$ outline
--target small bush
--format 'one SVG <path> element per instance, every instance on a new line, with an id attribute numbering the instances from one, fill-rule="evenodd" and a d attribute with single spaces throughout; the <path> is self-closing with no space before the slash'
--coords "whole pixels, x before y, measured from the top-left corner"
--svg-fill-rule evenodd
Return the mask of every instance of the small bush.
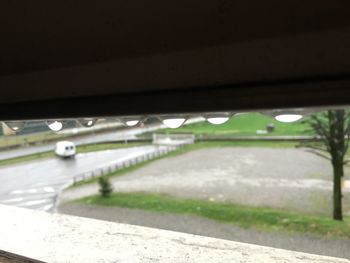
<path id="1" fill-rule="evenodd" d="M 102 176 L 98 179 L 99 187 L 99 191 L 103 198 L 104 197 L 109 197 L 113 191 L 113 188 L 111 183 L 110 182 L 108 177 L 106 176 Z"/>

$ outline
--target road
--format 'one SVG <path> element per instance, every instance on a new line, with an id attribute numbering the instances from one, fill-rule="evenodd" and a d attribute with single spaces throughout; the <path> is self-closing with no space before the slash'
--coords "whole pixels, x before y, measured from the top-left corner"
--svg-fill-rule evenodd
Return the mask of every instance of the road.
<path id="1" fill-rule="evenodd" d="M 0 203 L 10 205 L 47 211 L 53 210 L 57 194 L 66 185 L 71 182 L 74 176 L 81 173 L 90 171 L 99 167 L 106 167 L 112 163 L 121 162 L 154 152 L 160 147 L 149 145 L 122 149 L 110 150 L 95 152 L 79 154 L 73 159 L 64 160 L 57 157 L 25 163 L 8 166 L 2 166 L 0 169 Z"/>
<path id="2" fill-rule="evenodd" d="M 136 135 L 146 132 L 154 131 L 160 128 L 160 124 L 155 126 L 153 126 L 142 128 L 136 128 L 126 129 L 115 131 L 106 132 L 94 134 L 86 135 L 79 137 L 74 137 L 67 139 L 73 142 L 77 145 L 89 144 L 94 143 L 113 141 L 122 140 L 131 140 L 136 138 Z M 54 150 L 55 142 L 47 144 L 38 146 L 34 146 L 19 148 L 11 150 L 3 151 L 0 152 L 0 160 L 8 159 L 27 155 L 32 154 Z"/>
<path id="3" fill-rule="evenodd" d="M 127 128 L 124 129 L 106 132 L 101 132 L 94 134 L 86 134 L 82 136 L 69 138 L 68 140 L 73 142 L 77 145 L 80 145 L 96 143 L 113 141 L 124 140 L 129 140 L 136 139 L 138 135 L 147 132 L 151 132 L 167 127 L 162 124 L 153 124 L 145 127 Z M 42 152 L 53 151 L 55 146 L 55 142 L 47 144 L 38 146 L 23 147 L 11 150 L 4 151 L 0 151 L 0 160 L 18 157 Z M 189 124 L 203 121 L 203 118 L 197 117 L 199 118 L 192 118 L 187 120 L 185 124 Z M 78 130 L 74 127 L 71 131 L 63 130 L 62 133 L 67 133 L 71 134 L 73 130 Z M 84 132 L 87 130 L 84 128 Z M 90 128 L 93 129 L 94 127 Z"/>

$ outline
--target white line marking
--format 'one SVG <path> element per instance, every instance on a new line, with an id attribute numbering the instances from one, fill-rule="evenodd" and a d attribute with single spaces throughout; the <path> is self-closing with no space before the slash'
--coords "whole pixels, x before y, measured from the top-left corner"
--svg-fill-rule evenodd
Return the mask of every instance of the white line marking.
<path id="1" fill-rule="evenodd" d="M 14 190 L 9 193 L 11 194 L 21 194 L 25 191 L 21 190 Z"/>
<path id="2" fill-rule="evenodd" d="M 24 206 L 30 206 L 46 203 L 46 202 L 51 200 L 48 199 L 44 199 L 42 200 L 38 200 L 28 201 L 22 204 Z"/>
<path id="3" fill-rule="evenodd" d="M 29 189 L 28 192 L 31 193 L 37 193 L 39 191 L 36 189 Z"/>
<path id="4" fill-rule="evenodd" d="M 18 197 L 18 198 L 9 199 L 1 201 L 1 203 L 10 203 L 23 201 L 23 198 L 22 197 Z"/>
<path id="5" fill-rule="evenodd" d="M 45 211 L 49 211 L 53 206 L 54 205 L 50 204 L 48 205 L 47 205 L 43 207 L 40 208 L 40 210 Z"/>
<path id="6" fill-rule="evenodd" d="M 47 192 L 51 193 L 55 191 L 54 188 L 50 187 L 45 187 L 43 188 L 45 192 Z"/>
<path id="7" fill-rule="evenodd" d="M 344 183 L 344 188 L 350 188 L 350 180 L 345 180 Z"/>

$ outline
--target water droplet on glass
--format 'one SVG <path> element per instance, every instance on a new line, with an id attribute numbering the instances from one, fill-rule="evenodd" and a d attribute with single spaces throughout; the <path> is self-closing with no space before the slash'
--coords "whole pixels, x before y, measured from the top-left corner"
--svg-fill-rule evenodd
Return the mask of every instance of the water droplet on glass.
<path id="1" fill-rule="evenodd" d="M 78 121 L 80 124 L 81 125 L 85 127 L 92 127 L 97 121 L 97 119 L 89 118 L 85 118 L 87 119 L 79 119 Z"/>
<path id="2" fill-rule="evenodd" d="M 204 116 L 208 122 L 215 125 L 219 125 L 224 123 L 228 121 L 232 116 L 235 113 L 227 112 L 214 112 L 210 113 L 204 114 Z"/>
<path id="3" fill-rule="evenodd" d="M 8 121 L 4 122 L 10 129 L 16 132 L 17 132 L 21 131 L 24 127 L 25 126 L 25 122 L 23 121 Z"/>
<path id="4" fill-rule="evenodd" d="M 164 125 L 165 125 L 169 128 L 178 128 L 182 126 L 186 120 L 185 118 L 170 118 L 168 119 L 163 119 L 163 121 L 162 121 Z"/>
<path id="5" fill-rule="evenodd" d="M 125 120 L 125 125 L 129 126 L 130 127 L 134 126 L 140 123 L 140 121 L 138 120 L 127 120 L 126 122 Z"/>
<path id="6" fill-rule="evenodd" d="M 275 116 L 275 118 L 277 121 L 286 123 L 295 122 L 301 119 L 302 119 L 303 115 L 297 114 L 282 114 Z"/>
<path id="7" fill-rule="evenodd" d="M 144 117 L 140 116 L 128 116 L 126 117 L 121 117 L 116 120 L 118 120 L 124 125 L 130 127 L 138 125 L 142 123 L 145 119 Z"/>
<path id="8" fill-rule="evenodd" d="M 217 125 L 219 125 L 224 123 L 228 121 L 229 119 L 229 117 L 215 117 L 211 118 L 207 118 L 207 121 L 212 124 Z"/>
<path id="9" fill-rule="evenodd" d="M 64 126 L 64 122 L 63 121 L 55 120 L 50 120 L 46 122 L 46 123 L 51 130 L 56 132 L 62 130 Z"/>

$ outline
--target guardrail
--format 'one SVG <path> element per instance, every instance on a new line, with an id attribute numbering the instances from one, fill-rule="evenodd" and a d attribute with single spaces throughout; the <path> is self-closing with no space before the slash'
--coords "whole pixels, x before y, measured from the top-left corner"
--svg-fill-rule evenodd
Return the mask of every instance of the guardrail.
<path id="1" fill-rule="evenodd" d="M 220 141 L 224 140 L 229 141 L 316 141 L 322 138 L 315 136 L 258 136 L 244 136 L 230 137 L 210 136 L 206 137 L 202 136 L 195 136 L 192 134 L 181 135 L 177 134 L 170 137 L 173 139 L 190 139 L 176 145 L 159 146 L 164 148 L 163 149 L 159 149 L 155 152 L 150 153 L 143 155 L 135 157 L 137 158 L 128 159 L 122 162 L 118 161 L 108 166 L 100 167 L 91 171 L 86 172 L 76 175 L 73 179 L 73 184 L 83 181 L 88 180 L 102 176 L 106 174 L 110 173 L 156 158 L 167 154 L 172 151 L 174 151 L 181 147 L 185 145 L 194 143 L 196 141 Z M 157 141 L 161 141 L 161 139 L 166 139 L 168 135 L 153 134 L 153 142 Z M 150 139 L 138 139 L 141 141 L 147 141 Z M 137 139 L 130 141 L 139 141 Z"/>
<path id="2" fill-rule="evenodd" d="M 93 170 L 84 172 L 73 177 L 73 184 L 77 184 L 79 182 L 88 180 L 102 176 L 111 173 L 115 172 L 122 169 L 130 167 L 134 165 L 164 156 L 171 152 L 175 151 L 184 146 L 186 144 L 181 144 L 174 146 L 161 146 L 154 152 L 152 152 L 122 161 L 117 161 L 107 166 L 100 167 Z"/>
<path id="3" fill-rule="evenodd" d="M 193 133 L 181 134 L 165 134 L 153 133 L 152 136 L 152 143 L 155 144 L 164 144 L 168 145 L 185 144 L 193 144 L 195 141 L 195 136 Z"/>
<path id="4" fill-rule="evenodd" d="M 323 139 L 319 136 L 270 136 L 266 135 L 262 136 L 228 136 L 206 135 L 197 135 L 196 137 L 196 141 L 249 141 L 292 141 L 297 142 L 320 141 Z"/>

